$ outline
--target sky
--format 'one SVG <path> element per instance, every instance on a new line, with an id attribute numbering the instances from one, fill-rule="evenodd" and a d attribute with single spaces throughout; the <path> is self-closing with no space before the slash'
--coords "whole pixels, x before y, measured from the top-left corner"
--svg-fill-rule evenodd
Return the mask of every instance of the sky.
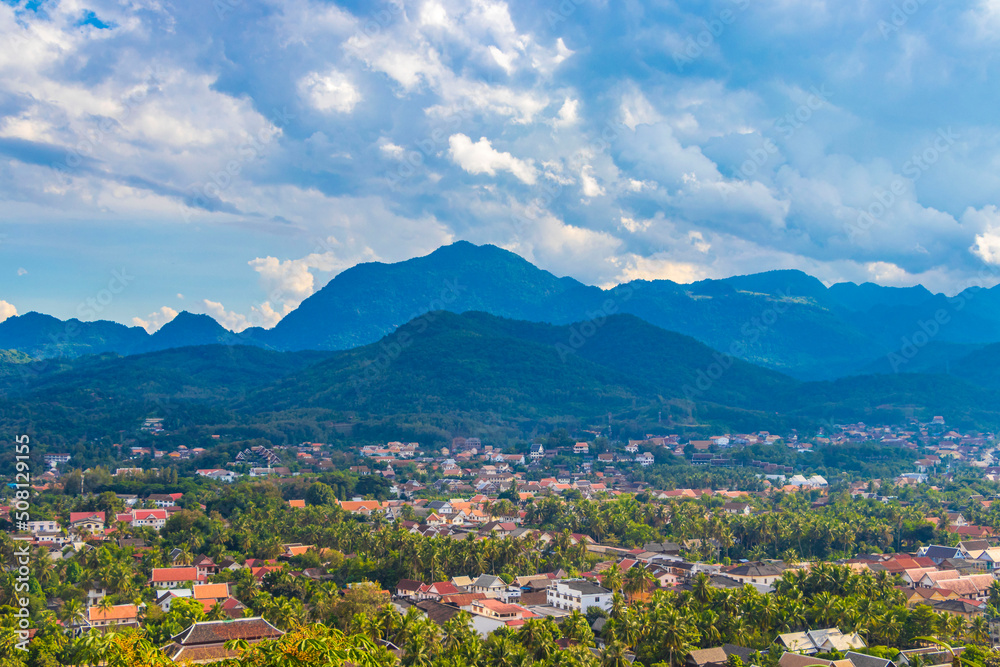
<path id="1" fill-rule="evenodd" d="M 341 271 L 362 261 L 399 262 L 460 239 L 503 246 L 551 272 L 605 287 L 638 278 L 684 282 L 784 268 L 802 269 L 829 284 L 845 281 L 924 286 L 951 294 L 973 285 L 993 286 L 1000 261 L 1000 58 L 1000 0 L 940 1 L 803 0 L 387 0 L 383 2 L 289 0 L 0 0 L 0 320 L 34 310 L 62 318 L 109 319 L 154 330 L 183 310 L 211 314 L 227 327 L 270 326 Z"/>

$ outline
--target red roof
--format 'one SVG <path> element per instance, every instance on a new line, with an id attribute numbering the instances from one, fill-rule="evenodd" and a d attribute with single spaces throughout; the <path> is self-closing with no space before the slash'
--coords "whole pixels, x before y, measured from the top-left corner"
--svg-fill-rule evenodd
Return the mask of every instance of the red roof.
<path id="1" fill-rule="evenodd" d="M 437 582 L 428 586 L 428 590 L 440 595 L 452 595 L 461 593 L 461 591 L 453 584 L 449 582 Z"/>
<path id="2" fill-rule="evenodd" d="M 70 512 L 70 522 L 71 524 L 82 520 L 95 519 L 105 523 L 105 512 Z"/>
<path id="3" fill-rule="evenodd" d="M 196 567 L 175 567 L 171 568 L 153 568 L 151 581 L 154 583 L 194 581 L 198 581 L 199 578 Z"/>

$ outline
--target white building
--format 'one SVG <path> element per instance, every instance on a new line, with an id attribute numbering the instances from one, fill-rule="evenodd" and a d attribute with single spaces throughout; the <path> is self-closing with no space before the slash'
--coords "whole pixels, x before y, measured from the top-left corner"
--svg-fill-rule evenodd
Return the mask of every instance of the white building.
<path id="1" fill-rule="evenodd" d="M 612 592 L 608 589 L 585 580 L 564 580 L 555 582 L 547 588 L 547 603 L 555 608 L 571 611 L 575 610 L 585 614 L 592 607 L 597 607 L 605 611 L 611 610 Z"/>
<path id="2" fill-rule="evenodd" d="M 60 531 L 60 526 L 57 520 L 35 520 L 27 522 L 29 532 L 33 534 L 48 533 L 56 533 Z"/>

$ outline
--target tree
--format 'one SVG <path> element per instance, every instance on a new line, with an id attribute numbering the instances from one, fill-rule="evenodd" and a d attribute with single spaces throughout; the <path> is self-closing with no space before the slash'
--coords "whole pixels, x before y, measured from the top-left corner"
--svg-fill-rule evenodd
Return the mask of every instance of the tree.
<path id="1" fill-rule="evenodd" d="M 337 501 L 336 495 L 330 486 L 321 482 L 316 482 L 310 486 L 306 493 L 305 500 L 310 505 L 321 506 L 336 505 Z"/>

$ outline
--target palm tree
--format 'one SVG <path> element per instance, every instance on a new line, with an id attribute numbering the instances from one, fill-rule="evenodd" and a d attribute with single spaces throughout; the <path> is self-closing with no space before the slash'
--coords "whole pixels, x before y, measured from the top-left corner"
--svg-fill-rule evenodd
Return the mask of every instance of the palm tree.
<path id="1" fill-rule="evenodd" d="M 630 599 L 634 600 L 638 594 L 642 593 L 644 598 L 650 586 L 654 581 L 653 577 L 647 569 L 637 563 L 626 572 L 624 590 L 628 594 Z"/>
<path id="2" fill-rule="evenodd" d="M 70 599 L 64 602 L 60 609 L 59 618 L 66 624 L 71 626 L 80 625 L 86 617 L 86 611 L 83 604 L 77 600 Z"/>
<path id="3" fill-rule="evenodd" d="M 603 586 L 613 592 L 618 592 L 622 590 L 623 578 L 620 568 L 616 562 L 603 572 L 602 581 Z"/>
<path id="4" fill-rule="evenodd" d="M 630 663 L 626 656 L 627 648 L 623 642 L 617 640 L 609 643 L 600 653 L 600 663 L 601 667 L 630 667 Z"/>
<path id="5" fill-rule="evenodd" d="M 220 603 L 216 602 L 211 608 L 206 616 L 207 620 L 214 621 L 223 620 L 229 617 Z"/>

